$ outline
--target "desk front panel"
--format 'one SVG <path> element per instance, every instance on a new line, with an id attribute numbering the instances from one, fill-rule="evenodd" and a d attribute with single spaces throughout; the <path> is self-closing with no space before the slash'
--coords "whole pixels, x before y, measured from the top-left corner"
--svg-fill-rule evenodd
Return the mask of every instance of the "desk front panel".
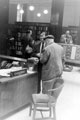
<path id="1" fill-rule="evenodd" d="M 29 104 L 32 100 L 32 96 L 31 98 L 32 93 L 38 92 L 37 91 L 37 84 L 38 80 L 37 77 L 37 73 L 33 73 L 35 74 L 31 74 L 27 75 L 27 74 L 20 76 L 14 78 L 16 79 L 10 78 L 9 77 L 9 81 L 8 82 L 8 77 L 6 82 L 5 80 L 3 81 L 5 82 L 1 82 L 0 85 L 0 118 L 1 118 L 14 111 L 17 110 L 26 105 L 30 105 Z M 1 78 L 4 79 L 7 79 L 5 78 Z M 11 82 L 10 80 L 11 79 Z"/>

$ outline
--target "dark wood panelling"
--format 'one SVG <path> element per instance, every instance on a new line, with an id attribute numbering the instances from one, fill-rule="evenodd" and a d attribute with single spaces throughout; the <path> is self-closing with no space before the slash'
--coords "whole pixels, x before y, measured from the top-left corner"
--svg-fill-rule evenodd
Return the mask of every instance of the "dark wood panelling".
<path id="1" fill-rule="evenodd" d="M 17 16 L 17 4 L 9 4 L 9 24 L 14 24 L 15 20 L 16 22 Z"/>
<path id="2" fill-rule="evenodd" d="M 6 41 L 7 43 L 6 39 L 6 35 L 8 27 L 8 18 L 9 4 L 9 0 L 0 0 L 0 53 L 5 53 L 6 55 L 6 48 L 7 50 L 6 44 L 7 46 Z"/>
<path id="3" fill-rule="evenodd" d="M 58 25 L 62 26 L 63 14 L 64 4 L 64 0 L 52 0 L 52 4 L 51 15 L 51 23 L 55 25 Z"/>
<path id="4" fill-rule="evenodd" d="M 51 15 L 51 23 L 50 21 L 51 24 L 50 29 L 50 33 L 54 35 L 55 37 L 56 42 L 59 42 L 60 41 L 60 37 L 62 33 L 62 26 L 63 16 L 64 4 L 64 0 L 52 0 L 52 4 Z"/>

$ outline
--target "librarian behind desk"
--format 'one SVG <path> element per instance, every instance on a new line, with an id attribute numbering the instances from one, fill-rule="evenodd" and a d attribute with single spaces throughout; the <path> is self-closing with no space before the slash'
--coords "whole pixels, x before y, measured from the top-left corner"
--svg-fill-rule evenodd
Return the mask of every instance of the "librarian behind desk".
<path id="1" fill-rule="evenodd" d="M 34 41 L 29 30 L 23 35 L 23 36 L 21 40 L 22 42 L 22 51 L 23 57 L 27 59 L 28 58 L 30 58 L 33 53 L 34 43 Z"/>
<path id="2" fill-rule="evenodd" d="M 0 120 L 4 119 L 5 118 L 19 110 L 25 107 L 27 107 L 32 100 L 31 95 L 36 92 L 37 92 L 37 72 L 33 73 L 31 73 L 23 74 L 18 76 L 10 77 L 0 77 Z"/>

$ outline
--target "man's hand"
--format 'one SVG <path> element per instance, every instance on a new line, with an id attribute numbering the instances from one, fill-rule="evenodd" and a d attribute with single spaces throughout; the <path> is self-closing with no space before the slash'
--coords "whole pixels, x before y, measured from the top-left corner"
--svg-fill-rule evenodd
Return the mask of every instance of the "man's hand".
<path id="1" fill-rule="evenodd" d="M 36 56 L 40 58 L 40 53 L 37 53 Z"/>

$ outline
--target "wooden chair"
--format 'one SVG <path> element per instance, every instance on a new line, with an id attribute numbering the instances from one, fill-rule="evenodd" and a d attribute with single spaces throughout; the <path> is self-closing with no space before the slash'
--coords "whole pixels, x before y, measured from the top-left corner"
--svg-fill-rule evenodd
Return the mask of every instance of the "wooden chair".
<path id="1" fill-rule="evenodd" d="M 40 111 L 41 115 L 43 119 L 47 117 L 44 117 L 43 115 L 43 111 L 49 111 L 49 115 L 48 119 L 53 119 L 54 117 L 54 120 L 56 120 L 56 111 L 55 110 L 57 99 L 63 87 L 64 83 L 63 79 L 59 78 L 61 79 L 57 79 L 54 85 L 54 89 L 52 89 L 48 90 L 48 94 L 42 94 L 44 93 L 36 94 L 32 94 L 33 105 L 32 103 L 30 107 L 30 111 L 29 115 L 31 115 L 31 111 L 33 110 L 33 120 L 35 120 L 36 111 Z"/>

